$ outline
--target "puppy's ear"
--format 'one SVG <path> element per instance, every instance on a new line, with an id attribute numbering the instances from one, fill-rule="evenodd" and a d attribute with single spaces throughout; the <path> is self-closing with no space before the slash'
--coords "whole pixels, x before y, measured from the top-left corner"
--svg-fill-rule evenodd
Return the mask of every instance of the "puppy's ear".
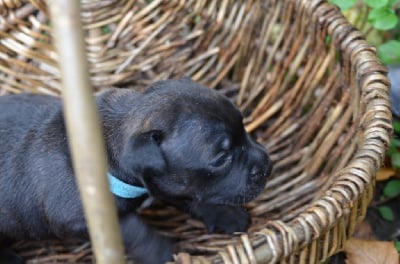
<path id="1" fill-rule="evenodd" d="M 120 161 L 120 166 L 126 171 L 135 175 L 142 177 L 149 173 L 154 175 L 155 174 L 161 173 L 165 170 L 166 164 L 160 146 L 162 139 L 163 135 L 161 131 L 157 130 L 153 130 L 148 132 L 134 135 L 130 137 L 124 145 Z"/>

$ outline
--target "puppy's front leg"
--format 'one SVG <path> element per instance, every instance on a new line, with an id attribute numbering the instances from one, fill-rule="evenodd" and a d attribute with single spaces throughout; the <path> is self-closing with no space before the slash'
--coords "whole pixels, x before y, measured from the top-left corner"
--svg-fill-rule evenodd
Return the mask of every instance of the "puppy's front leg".
<path id="1" fill-rule="evenodd" d="M 196 218 L 202 220 L 205 224 L 209 232 L 213 232 L 216 230 L 220 230 L 228 233 L 241 232 L 245 232 L 250 224 L 250 216 L 247 211 L 243 208 L 239 206 L 220 205 L 210 204 L 198 203 L 196 204 L 191 204 L 189 210 L 192 215 Z"/>
<path id="2" fill-rule="evenodd" d="M 172 260 L 173 249 L 172 242 L 156 233 L 157 232 L 148 226 L 136 215 L 127 215 L 121 219 L 121 230 L 126 250 L 129 257 L 133 259 L 135 263 L 152 264 L 160 264 Z"/>
<path id="3" fill-rule="evenodd" d="M 126 253 L 131 258 L 137 263 L 150 264 L 159 264 L 164 263 L 172 259 L 172 242 L 160 235 L 141 220 L 139 216 L 135 214 L 129 214 L 120 218 L 120 228 Z M 65 223 L 57 229 L 60 237 L 68 237 L 89 238 L 86 223 L 83 218 L 82 219 L 68 222 L 68 226 L 66 227 Z M 74 225 L 71 224 L 73 221 Z"/>

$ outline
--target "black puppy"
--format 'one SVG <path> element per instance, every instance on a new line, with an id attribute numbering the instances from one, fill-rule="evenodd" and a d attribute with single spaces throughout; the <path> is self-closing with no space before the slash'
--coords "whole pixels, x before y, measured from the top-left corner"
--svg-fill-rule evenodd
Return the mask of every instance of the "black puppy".
<path id="1" fill-rule="evenodd" d="M 217 229 L 227 232 L 245 231 L 249 224 L 249 215 L 240 206 L 256 197 L 263 189 L 271 169 L 270 161 L 263 147 L 251 139 L 244 129 L 241 115 L 231 102 L 216 92 L 186 79 L 157 82 L 143 93 L 125 89 L 111 89 L 99 94 L 96 98 L 102 120 L 109 162 L 109 172 L 110 188 L 115 195 L 125 247 L 128 255 L 139 263 L 161 263 L 171 259 L 172 249 L 171 242 L 161 237 L 140 219 L 135 210 L 148 195 L 165 201 L 178 207 L 204 222 L 210 231 Z M 24 94 L 0 97 L 0 242 L 5 246 L 12 240 L 74 237 L 88 239 L 88 232 L 72 167 L 63 118 L 61 101 L 53 96 Z M 0 250 L 0 258 L 13 257 L 3 246 Z"/>

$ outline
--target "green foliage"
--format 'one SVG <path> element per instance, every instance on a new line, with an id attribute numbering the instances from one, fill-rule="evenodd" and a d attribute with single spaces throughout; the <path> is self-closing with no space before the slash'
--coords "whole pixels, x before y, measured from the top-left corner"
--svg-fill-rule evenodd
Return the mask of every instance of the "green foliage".
<path id="1" fill-rule="evenodd" d="M 390 142 L 390 143 L 387 153 L 388 156 L 391 157 L 397 152 L 399 151 L 397 149 L 399 144 L 400 143 L 398 139 L 394 138 L 392 138 Z"/>
<path id="2" fill-rule="evenodd" d="M 395 152 L 392 156 L 391 154 L 391 159 L 392 165 L 393 167 L 399 169 L 400 167 L 400 152 Z"/>
<path id="3" fill-rule="evenodd" d="M 328 45 L 330 44 L 331 40 L 332 39 L 330 35 L 329 35 L 327 36 L 326 36 L 325 40 L 325 44 Z"/>
<path id="4" fill-rule="evenodd" d="M 400 134 L 400 121 L 395 121 L 393 124 L 393 126 L 395 133 Z"/>
<path id="5" fill-rule="evenodd" d="M 368 21 L 374 28 L 378 30 L 385 31 L 395 28 L 398 23 L 398 18 L 395 12 L 395 6 L 400 0 L 364 0 L 365 4 L 369 6 L 371 9 L 368 15 Z M 400 41 L 395 39 L 390 39 L 386 42 L 385 42 L 378 46 L 378 55 L 384 64 L 391 64 L 400 63 Z"/>
<path id="6" fill-rule="evenodd" d="M 365 4 L 372 8 L 380 8 L 388 5 L 389 4 L 389 0 L 364 0 Z"/>
<path id="7" fill-rule="evenodd" d="M 400 241 L 394 241 L 394 244 L 396 249 L 400 254 Z"/>
<path id="8" fill-rule="evenodd" d="M 395 4 L 400 3 L 400 0 L 389 0 L 389 4 L 390 6 L 394 6 Z"/>
<path id="9" fill-rule="evenodd" d="M 194 18 L 194 20 L 193 20 L 195 24 L 199 23 L 201 20 L 201 16 L 200 15 L 196 15 Z"/>
<path id="10" fill-rule="evenodd" d="M 390 180 L 386 185 L 383 191 L 383 194 L 387 197 L 395 197 L 400 194 L 400 180 L 394 179 L 396 180 Z"/>
<path id="11" fill-rule="evenodd" d="M 400 62 L 400 41 L 396 40 L 389 40 L 388 42 L 384 43 L 378 47 L 378 55 L 384 64 L 394 64 Z"/>
<path id="12" fill-rule="evenodd" d="M 377 46 L 377 53 L 379 57 L 384 64 L 400 64 L 400 42 L 399 19 L 396 14 L 395 9 L 400 7 L 400 0 L 361 0 L 357 1 L 337 0 L 329 0 L 329 3 L 338 5 L 342 11 L 349 10 L 344 12 L 345 16 L 356 25 L 361 26 L 361 31 L 366 34 L 372 33 L 375 41 L 371 41 Z M 393 168 L 400 170 L 400 138 L 392 138 L 389 146 L 388 155 L 391 159 L 391 164 Z M 400 179 L 395 179 L 387 182 L 383 191 L 383 201 L 400 195 Z M 395 217 L 393 210 L 388 206 L 382 205 L 377 208 L 382 218 L 388 221 L 394 221 Z M 400 122 L 396 120 L 393 124 L 395 134 L 400 134 Z M 396 241 L 395 246 L 400 253 L 400 241 Z M 363 22 L 366 17 L 367 23 Z M 365 9 L 367 13 L 363 12 Z M 356 23 L 361 21 L 361 23 Z"/>
<path id="13" fill-rule="evenodd" d="M 400 139 L 398 138 L 393 137 L 391 139 L 387 154 L 391 159 L 391 163 L 394 168 L 399 169 L 400 169 Z M 396 134 L 400 134 L 400 121 L 394 121 L 393 124 L 394 131 Z"/>
<path id="14" fill-rule="evenodd" d="M 385 6 L 377 8 L 373 8 L 370 12 L 368 16 L 368 22 L 370 22 L 374 27 L 375 28 L 379 30 L 388 30 L 393 28 L 397 25 L 398 19 L 394 11 L 391 7 Z"/>
<path id="15" fill-rule="evenodd" d="M 386 206 L 381 206 L 377 208 L 382 218 L 387 221 L 394 221 L 395 217 L 393 210 L 390 207 Z"/>
<path id="16" fill-rule="evenodd" d="M 381 32 L 380 34 L 383 38 L 383 32 L 393 29 L 398 25 L 399 19 L 395 12 L 395 8 L 400 2 L 400 0 L 362 0 L 358 3 L 362 4 L 362 3 L 368 7 L 368 15 L 367 20 L 370 26 L 371 25 L 373 30 L 368 30 L 368 33 L 375 34 L 376 31 Z M 378 56 L 384 64 L 396 64 L 400 63 L 400 37 L 396 37 L 385 41 L 373 41 L 378 47 Z M 356 11 L 359 7 L 356 0 L 329 0 L 330 3 L 338 5 L 342 11 L 350 9 L 355 12 L 360 12 Z M 360 14 L 358 15 L 362 16 L 364 15 Z"/>
<path id="17" fill-rule="evenodd" d="M 398 148 L 400 147 L 400 139 L 396 138 L 393 138 L 391 144 L 393 147 Z"/>
<path id="18" fill-rule="evenodd" d="M 103 26 L 102 29 L 103 34 L 107 34 L 111 33 L 111 30 L 109 26 Z"/>
<path id="19" fill-rule="evenodd" d="M 356 1 L 357 0 L 330 0 L 329 2 L 332 4 L 334 4 L 338 6 L 339 6 L 339 8 L 343 11 L 351 8 L 355 5 Z"/>

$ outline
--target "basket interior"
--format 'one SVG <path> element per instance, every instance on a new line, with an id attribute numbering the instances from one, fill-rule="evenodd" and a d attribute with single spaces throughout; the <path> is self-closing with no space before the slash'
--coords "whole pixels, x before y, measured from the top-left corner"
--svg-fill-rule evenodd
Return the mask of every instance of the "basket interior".
<path id="1" fill-rule="evenodd" d="M 359 84 L 355 78 L 350 58 L 346 57 L 332 39 L 339 40 L 341 36 L 332 36 L 328 34 L 330 23 L 321 24 L 317 17 L 335 17 L 339 13 L 336 8 L 318 8 L 326 4 L 321 1 L 228 1 L 178 1 L 110 0 L 92 4 L 83 0 L 83 21 L 86 31 L 87 57 L 89 62 L 92 83 L 96 91 L 108 86 L 127 87 L 142 90 L 149 84 L 156 80 L 186 76 L 226 95 L 243 111 L 246 129 L 266 147 L 274 164 L 274 170 L 263 193 L 255 200 L 246 205 L 252 216 L 252 224 L 248 232 L 250 237 L 256 237 L 258 232 L 274 221 L 288 223 L 295 220 L 297 216 L 309 209 L 311 205 L 326 193 L 355 154 L 360 142 L 359 129 L 361 117 L 365 107 L 360 99 L 361 95 Z M 0 29 L 0 86 L 2 94 L 25 92 L 60 94 L 61 89 L 57 58 L 51 39 L 51 26 L 45 4 L 41 1 L 11 4 L 4 9 Z M 171 207 L 162 204 L 140 212 L 164 234 L 177 239 L 180 251 L 204 255 L 216 253 L 241 239 L 241 235 L 208 234 L 202 224 Z M 62 246 L 57 242 L 41 242 L 42 248 L 37 250 L 33 242 L 21 242 L 14 246 L 28 258 L 58 258 L 62 255 L 75 254 L 81 262 L 91 259 L 88 244 L 73 243 Z M 86 253 L 75 253 L 77 248 Z M 362 36 L 354 35 L 355 40 Z"/>

